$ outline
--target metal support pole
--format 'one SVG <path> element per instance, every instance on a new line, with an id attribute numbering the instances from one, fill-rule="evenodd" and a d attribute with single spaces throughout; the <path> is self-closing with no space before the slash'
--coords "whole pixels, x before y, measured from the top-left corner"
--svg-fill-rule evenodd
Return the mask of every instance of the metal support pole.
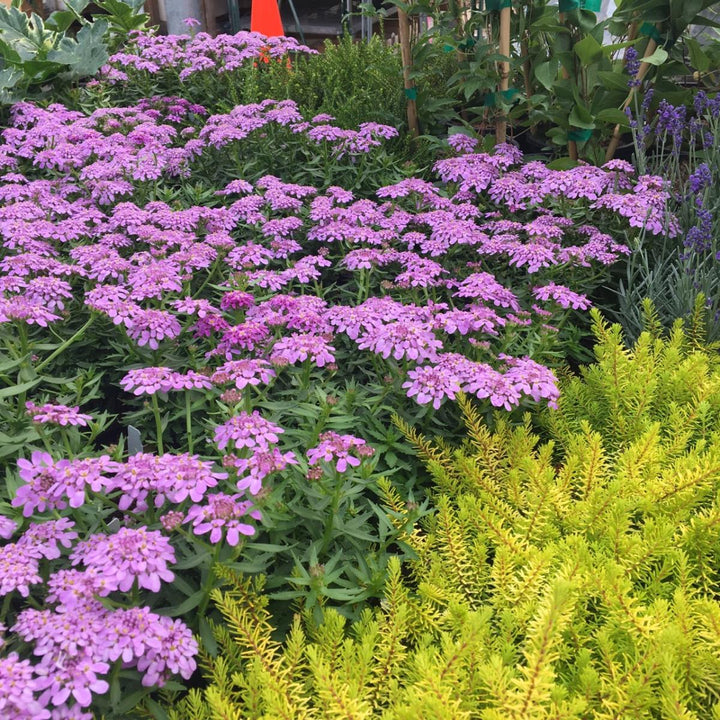
<path id="1" fill-rule="evenodd" d="M 228 11 L 230 23 L 231 30 L 234 34 L 240 32 L 240 22 L 239 5 L 238 0 L 228 0 Z"/>
<path id="2" fill-rule="evenodd" d="M 301 43 L 305 45 L 305 38 L 295 6 L 293 0 L 288 0 L 290 8 L 293 18 L 295 26 L 295 31 L 299 34 Z"/>

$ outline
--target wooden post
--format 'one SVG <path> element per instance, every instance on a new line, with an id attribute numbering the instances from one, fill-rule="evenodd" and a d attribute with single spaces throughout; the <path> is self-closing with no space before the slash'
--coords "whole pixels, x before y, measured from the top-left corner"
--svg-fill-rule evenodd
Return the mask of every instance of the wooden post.
<path id="1" fill-rule="evenodd" d="M 617 149 L 621 138 L 621 127 L 618 123 L 614 129 L 613 136 L 606 152 L 605 161 L 608 162 L 612 160 Z M 635 77 L 637 83 L 642 82 L 650 67 L 650 63 L 645 62 L 641 62 Z M 653 54 L 657 48 L 657 42 L 651 38 L 649 40 L 643 57 L 646 58 Z M 637 90 L 637 86 L 632 86 L 622 107 L 623 111 L 628 108 L 634 97 Z"/>
<path id="2" fill-rule="evenodd" d="M 404 87 L 407 95 L 407 109 L 408 125 L 412 136 L 416 138 L 419 134 L 419 126 L 417 112 L 417 105 L 415 97 L 415 85 L 410 76 L 412 65 L 412 58 L 410 42 L 410 29 L 408 15 L 402 10 L 398 9 L 398 15 L 399 35 L 403 68 Z"/>
<path id="3" fill-rule="evenodd" d="M 150 25 L 159 27 L 161 20 L 160 11 L 159 9 L 158 0 L 146 0 L 144 10 L 150 17 Z"/>
<path id="4" fill-rule="evenodd" d="M 211 35 L 215 36 L 217 33 L 217 26 L 213 0 L 202 0 L 201 5 L 202 15 L 203 13 L 204 27 L 205 31 Z"/>
<path id="5" fill-rule="evenodd" d="M 501 7 L 500 14 L 499 45 L 499 54 L 509 58 L 510 52 L 511 7 Z M 509 88 L 510 65 L 509 60 L 500 61 L 500 97 L 504 100 L 506 92 Z M 507 120 L 504 113 L 498 117 L 496 124 L 496 143 L 502 143 L 506 142 L 507 136 Z"/>
<path id="6" fill-rule="evenodd" d="M 577 161 L 579 156 L 578 153 L 577 142 L 574 140 L 568 140 L 568 155 L 572 160 Z M 564 80 L 569 80 L 569 74 L 566 68 L 561 65 L 561 74 Z M 565 13 L 559 13 L 558 17 L 561 24 L 565 22 Z"/>

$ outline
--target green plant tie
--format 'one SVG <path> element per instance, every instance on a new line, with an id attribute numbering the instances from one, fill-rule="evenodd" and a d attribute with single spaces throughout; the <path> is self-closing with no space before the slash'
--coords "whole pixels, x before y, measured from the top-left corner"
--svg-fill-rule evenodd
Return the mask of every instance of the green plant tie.
<path id="1" fill-rule="evenodd" d="M 470 50 L 476 45 L 476 41 L 473 37 L 469 37 L 463 42 L 458 45 L 459 49 L 465 51 Z"/>
<path id="2" fill-rule="evenodd" d="M 447 53 L 453 52 L 455 50 L 454 46 L 447 44 L 446 43 L 443 47 L 443 51 Z"/>
<path id="3" fill-rule="evenodd" d="M 485 0 L 485 6 L 486 10 L 494 11 L 498 11 L 504 8 L 511 7 L 513 2 L 510 0 Z"/>
<path id="4" fill-rule="evenodd" d="M 418 94 L 416 86 L 411 88 L 405 88 L 404 92 L 407 98 L 407 99 L 412 101 L 417 99 Z"/>
<path id="5" fill-rule="evenodd" d="M 511 102 L 515 96 L 520 94 L 519 90 L 515 88 L 510 88 L 510 89 L 493 93 L 486 94 L 483 101 L 483 105 L 486 107 L 496 107 L 498 98 L 499 95 L 506 102 Z"/>
<path id="6" fill-rule="evenodd" d="M 559 12 L 563 13 L 578 9 L 583 9 L 594 12 L 599 12 L 601 8 L 601 0 L 559 0 Z"/>
<path id="7" fill-rule="evenodd" d="M 649 22 L 644 22 L 640 28 L 640 34 L 652 39 L 659 45 L 663 44 L 662 36 L 657 27 L 653 24 Z"/>
<path id="8" fill-rule="evenodd" d="M 568 132 L 568 140 L 578 142 L 585 142 L 591 138 L 593 130 L 589 129 L 573 129 Z"/>

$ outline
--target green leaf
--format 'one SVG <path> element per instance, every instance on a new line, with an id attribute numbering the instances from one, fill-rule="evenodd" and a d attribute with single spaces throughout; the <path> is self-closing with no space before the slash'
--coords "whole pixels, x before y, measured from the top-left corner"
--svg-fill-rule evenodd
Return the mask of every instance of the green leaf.
<path id="1" fill-rule="evenodd" d="M 359 601 L 366 592 L 364 589 L 360 588 L 353 590 L 346 590 L 325 588 L 322 592 L 323 595 L 331 599 L 342 602 L 348 602 Z"/>
<path id="2" fill-rule="evenodd" d="M 573 49 L 576 54 L 585 65 L 589 65 L 597 59 L 602 58 L 602 45 L 595 40 L 591 35 L 587 35 L 584 39 L 575 44 Z"/>
<path id="3" fill-rule="evenodd" d="M 596 113 L 595 118 L 597 121 L 606 122 L 611 124 L 628 126 L 628 119 L 624 112 L 615 108 L 606 108 Z"/>
<path id="4" fill-rule="evenodd" d="M 711 67 L 711 59 L 703 50 L 699 42 L 693 38 L 688 37 L 685 41 L 689 51 L 691 63 L 694 69 L 700 72 L 705 72 Z"/>
<path id="5" fill-rule="evenodd" d="M 12 455 L 21 450 L 26 446 L 24 442 L 19 444 L 3 444 L 0 448 L 0 458 L 6 457 Z"/>
<path id="6" fill-rule="evenodd" d="M 157 702 L 151 698 L 148 698 L 145 702 L 147 707 L 153 715 L 156 720 L 168 720 L 168 715 L 165 709 Z M 183 692 L 186 688 L 181 685 L 181 689 Z M 168 690 L 167 685 L 164 685 L 164 690 Z"/>
<path id="7" fill-rule="evenodd" d="M 76 18 L 75 14 L 70 11 L 66 10 L 64 11 L 55 11 L 50 15 L 45 24 L 48 29 L 58 33 L 63 33 L 75 22 Z"/>
<path id="8" fill-rule="evenodd" d="M 79 31 L 76 37 L 76 41 L 63 42 L 59 48 L 47 54 L 48 60 L 69 66 L 71 78 L 78 79 L 96 74 L 109 57 L 104 37 L 108 27 L 107 22 L 103 20 L 99 20 L 85 26 Z"/>
<path id="9" fill-rule="evenodd" d="M 64 4 L 68 9 L 79 15 L 83 14 L 82 13 L 89 4 L 89 0 L 65 0 Z"/>
<path id="10" fill-rule="evenodd" d="M 592 114 L 590 112 L 585 106 L 576 104 L 573 108 L 568 119 L 570 126 L 583 129 L 594 129 L 595 125 Z"/>
<path id="11" fill-rule="evenodd" d="M 0 38 L 0 53 L 7 63 L 16 64 L 21 64 L 23 60 L 16 50 L 12 45 Z"/>
<path id="12" fill-rule="evenodd" d="M 136 708 L 140 701 L 151 692 L 152 688 L 142 688 L 126 696 L 115 708 L 115 713 L 121 716 Z"/>
<path id="13" fill-rule="evenodd" d="M 667 51 L 662 48 L 658 48 L 649 56 L 642 58 L 642 62 L 657 66 L 661 65 L 668 59 L 668 55 Z"/>
<path id="14" fill-rule="evenodd" d="M 28 15 L 16 8 L 0 6 L 0 33 L 5 41 L 11 42 L 28 39 L 30 32 Z"/>
<path id="15" fill-rule="evenodd" d="M 550 61 L 544 62 L 536 66 L 534 71 L 536 79 L 541 83 L 546 90 L 551 90 L 553 84 L 557 76 L 558 66 L 557 61 Z"/>
<path id="16" fill-rule="evenodd" d="M 184 570 L 196 567 L 212 557 L 210 552 L 201 552 L 203 553 L 198 553 L 186 559 L 179 562 L 174 565 L 174 568 Z"/>
<path id="17" fill-rule="evenodd" d="M 180 604 L 162 608 L 157 611 L 160 614 L 175 617 L 183 615 L 192 610 L 200 604 L 204 598 L 205 592 L 201 589 L 190 596 Z"/>
<path id="18" fill-rule="evenodd" d="M 607 71 L 598 71 L 597 75 L 605 88 L 609 90 L 620 90 L 627 93 L 628 87 L 629 76 L 623 73 Z"/>
<path id="19" fill-rule="evenodd" d="M 40 383 L 41 377 L 33 380 L 23 383 L 1 389 L 0 390 L 0 398 L 6 398 L 18 395 L 30 389 Z"/>

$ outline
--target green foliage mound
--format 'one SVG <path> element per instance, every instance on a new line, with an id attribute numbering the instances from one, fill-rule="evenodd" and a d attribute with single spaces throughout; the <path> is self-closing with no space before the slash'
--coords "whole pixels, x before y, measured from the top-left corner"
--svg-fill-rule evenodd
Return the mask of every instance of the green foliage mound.
<path id="1" fill-rule="evenodd" d="M 404 567 L 392 561 L 384 601 L 351 624 L 331 610 L 320 625 L 298 616 L 284 644 L 276 640 L 259 583 L 224 573 L 232 588 L 213 597 L 227 623 L 214 629 L 220 653 L 205 660 L 208 689 L 195 691 L 169 711 L 170 720 L 230 718 L 334 718 L 530 720 L 536 718 L 615 720 L 642 718 L 705 720 L 720 718 L 720 359 L 716 351 L 700 348 L 678 323 L 666 340 L 650 327 L 631 350 L 624 347 L 619 326 L 609 327 L 595 314 L 596 363 L 566 381 L 559 408 L 539 418 L 552 439 L 544 441 L 533 431 L 530 416 L 517 428 L 500 419 L 491 432 L 468 400 L 460 399 L 469 437 L 460 450 L 437 445 L 403 427 L 433 476 L 435 514 L 404 538 L 418 557 Z M 388 486 L 385 501 L 393 522 L 404 523 L 405 502 Z"/>

